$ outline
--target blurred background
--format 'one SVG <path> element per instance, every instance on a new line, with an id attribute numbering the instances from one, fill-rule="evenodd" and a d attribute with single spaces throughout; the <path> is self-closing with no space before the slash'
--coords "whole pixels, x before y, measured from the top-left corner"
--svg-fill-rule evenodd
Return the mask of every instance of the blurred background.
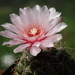
<path id="1" fill-rule="evenodd" d="M 54 7 L 55 7 L 57 11 L 62 12 L 62 15 L 60 15 L 64 17 L 64 22 L 68 24 L 68 27 L 61 32 L 59 33 L 62 33 L 63 37 L 63 40 L 61 42 L 61 46 L 68 47 L 68 52 L 75 53 L 75 51 L 72 49 L 70 48 L 75 48 L 75 0 L 0 0 L 0 25 L 7 22 L 11 23 L 10 21 L 10 17 L 8 16 L 12 13 L 14 13 L 18 14 L 19 12 L 19 8 L 22 8 L 28 6 L 32 7 L 36 5 L 37 4 L 41 6 L 47 5 L 49 7 L 47 8 Z M 4 37 L 0 36 L 0 69 L 5 69 L 9 67 L 16 59 L 16 58 L 20 57 L 18 56 L 22 54 L 20 53 L 14 54 L 13 51 L 13 49 L 17 46 L 13 47 L 2 46 L 2 44 L 5 40 L 6 41 L 10 40 Z M 4 28 L 0 26 L 0 31 L 3 31 L 4 29 Z"/>

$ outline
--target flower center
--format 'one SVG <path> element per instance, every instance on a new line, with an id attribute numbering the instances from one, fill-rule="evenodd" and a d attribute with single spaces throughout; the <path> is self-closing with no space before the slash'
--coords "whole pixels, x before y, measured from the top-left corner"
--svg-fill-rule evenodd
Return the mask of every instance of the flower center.
<path id="1" fill-rule="evenodd" d="M 44 30 L 42 26 L 40 25 L 36 25 L 38 24 L 34 25 L 30 25 L 29 27 L 26 27 L 23 33 L 28 35 L 30 37 L 37 37 L 41 36 L 44 32 Z"/>
<path id="2" fill-rule="evenodd" d="M 33 37 L 38 36 L 41 32 L 42 31 L 38 28 L 33 27 L 33 28 L 30 29 L 28 33 L 28 36 Z"/>
<path id="3" fill-rule="evenodd" d="M 32 35 L 36 35 L 37 31 L 37 29 L 36 28 L 32 28 L 29 33 L 30 34 Z"/>

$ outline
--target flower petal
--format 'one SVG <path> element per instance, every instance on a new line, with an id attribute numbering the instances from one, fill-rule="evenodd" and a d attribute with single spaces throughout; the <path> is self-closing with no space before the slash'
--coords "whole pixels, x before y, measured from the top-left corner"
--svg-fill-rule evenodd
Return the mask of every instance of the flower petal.
<path id="1" fill-rule="evenodd" d="M 63 30 L 63 29 L 67 27 L 67 24 L 63 22 L 59 23 L 60 28 L 56 31 L 59 32 Z M 61 26 L 60 27 L 60 25 L 61 25 Z"/>
<path id="2" fill-rule="evenodd" d="M 63 18 L 62 17 L 58 17 L 58 18 L 53 19 L 55 20 L 50 20 L 49 23 L 48 27 L 47 25 L 46 28 L 47 26 L 47 31 L 49 31 L 55 26 L 61 22 L 62 22 Z"/>
<path id="3" fill-rule="evenodd" d="M 41 9 L 44 11 L 48 10 L 48 8 L 45 4 Z"/>
<path id="4" fill-rule="evenodd" d="M 32 44 L 25 44 L 21 45 L 15 49 L 14 48 L 14 53 L 21 52 L 25 50 L 25 49 L 31 45 Z"/>
<path id="5" fill-rule="evenodd" d="M 44 35 L 46 34 L 42 34 L 38 39 L 39 41 L 47 36 Z"/>
<path id="6" fill-rule="evenodd" d="M 36 55 L 41 52 L 41 49 L 39 47 L 33 46 L 32 46 L 30 50 L 30 54 L 34 56 L 38 56 Z"/>
<path id="7" fill-rule="evenodd" d="M 36 37 L 29 37 L 29 36 L 25 34 L 21 34 L 23 35 L 25 40 L 31 41 L 35 41 L 36 39 Z"/>
<path id="8" fill-rule="evenodd" d="M 49 20 L 54 19 L 57 17 L 58 17 L 62 14 L 60 12 L 56 12 L 56 9 L 55 8 L 51 8 L 49 9 L 50 13 Z"/>
<path id="9" fill-rule="evenodd" d="M 41 43 L 40 42 L 36 42 L 31 46 L 34 46 L 39 47 Z"/>
<path id="10" fill-rule="evenodd" d="M 59 41 L 62 39 L 62 35 L 60 34 L 56 34 L 54 35 L 49 37 L 50 40 L 54 42 L 58 42 Z"/>
<path id="11" fill-rule="evenodd" d="M 10 18 L 12 23 L 20 30 L 24 29 L 22 27 L 22 23 L 19 16 L 13 13 L 14 14 L 10 14 Z"/>
<path id="12" fill-rule="evenodd" d="M 54 46 L 54 42 L 57 42 L 62 39 L 62 35 L 61 34 L 58 34 L 51 36 L 41 41 L 42 46 L 47 47 L 53 47 Z"/>
<path id="13" fill-rule="evenodd" d="M 44 26 L 43 24 L 45 24 L 46 23 L 47 26 L 47 21 L 49 21 L 47 20 L 48 19 L 47 17 L 48 17 L 49 12 L 47 6 L 40 7 L 39 5 L 37 5 L 33 8 L 33 13 L 32 13 L 34 18 L 33 19 L 34 19 L 34 22 L 38 22 L 41 23 Z M 45 23 L 44 23 L 45 20 Z M 34 14 L 33 13 L 34 13 Z M 46 15 L 47 15 L 47 16 Z"/>
<path id="14" fill-rule="evenodd" d="M 52 7 L 49 9 L 50 13 L 56 12 L 56 9 L 53 7 Z"/>
<path id="15" fill-rule="evenodd" d="M 46 10 L 48 10 L 47 6 L 46 5 L 42 7 L 38 6 L 40 5 L 36 5 L 32 8 L 35 9 L 36 9 L 41 13 Z"/>
<path id="16" fill-rule="evenodd" d="M 40 11 L 40 6 L 39 5 L 35 5 L 33 8 L 34 9 L 38 9 L 36 10 Z"/>
<path id="17" fill-rule="evenodd" d="M 43 11 L 43 12 L 40 19 L 41 22 L 40 22 L 44 28 L 46 28 L 48 24 L 48 23 L 49 11 L 47 10 L 45 11 Z"/>
<path id="18" fill-rule="evenodd" d="M 50 36 L 55 34 L 56 33 L 61 31 L 62 30 L 67 27 L 67 26 L 68 25 L 63 22 L 60 23 L 50 30 L 46 35 L 46 36 Z"/>
<path id="19" fill-rule="evenodd" d="M 24 34 L 22 34 L 24 38 L 24 40 L 27 40 L 28 42 L 29 38 L 28 35 Z"/>
<path id="20" fill-rule="evenodd" d="M 53 47 L 54 46 L 53 41 L 49 38 L 46 39 L 41 41 L 42 46 L 45 47 Z"/>
<path id="21" fill-rule="evenodd" d="M 1 31 L 0 34 L 1 35 L 8 38 L 19 38 L 19 36 L 18 35 L 6 30 L 5 31 Z"/>
<path id="22" fill-rule="evenodd" d="M 9 23 L 4 23 L 6 24 L 2 24 L 1 26 L 10 31 L 20 34 L 20 31 L 16 28 L 17 27 Z"/>
<path id="23" fill-rule="evenodd" d="M 29 7 L 28 6 L 25 10 L 25 12 L 27 16 L 29 23 L 32 23 L 33 17 L 32 16 L 32 12 L 31 14 L 32 9 Z"/>
<path id="24" fill-rule="evenodd" d="M 40 20 L 40 11 L 39 13 L 38 9 L 33 9 L 32 12 L 32 18 L 33 22 L 32 20 L 33 23 L 38 23 Z"/>
<path id="25" fill-rule="evenodd" d="M 29 41 L 30 41 L 34 42 L 36 39 L 36 37 L 29 37 Z"/>
<path id="26" fill-rule="evenodd" d="M 8 45 L 9 47 L 20 44 L 25 43 L 25 41 L 21 40 L 11 40 L 7 42 L 2 43 L 4 44 L 2 45 Z"/>
<path id="27" fill-rule="evenodd" d="M 25 12 L 25 9 L 21 9 L 21 7 L 19 11 L 20 17 L 20 18 L 24 26 L 23 27 L 28 25 L 29 23 L 27 16 Z"/>

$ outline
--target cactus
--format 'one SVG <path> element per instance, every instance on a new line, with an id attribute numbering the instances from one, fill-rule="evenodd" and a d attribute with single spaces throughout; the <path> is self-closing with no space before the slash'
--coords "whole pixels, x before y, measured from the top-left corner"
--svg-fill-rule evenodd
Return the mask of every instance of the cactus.
<path id="1" fill-rule="evenodd" d="M 24 52 L 22 58 L 21 56 L 20 60 L 16 66 L 15 65 L 14 71 L 14 75 L 75 75 L 75 60 L 70 57 L 72 56 L 68 54 L 64 48 L 63 48 L 59 50 L 56 48 L 48 48 L 48 51 L 43 51 L 43 50 L 36 56 L 30 56 L 26 51 Z"/>

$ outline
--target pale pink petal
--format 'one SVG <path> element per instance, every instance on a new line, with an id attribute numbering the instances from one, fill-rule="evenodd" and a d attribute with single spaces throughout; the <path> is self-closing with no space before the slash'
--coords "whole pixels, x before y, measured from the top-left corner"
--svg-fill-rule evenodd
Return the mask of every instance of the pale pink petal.
<path id="1" fill-rule="evenodd" d="M 41 43 L 40 47 L 41 49 L 46 51 L 46 47 L 44 47 Z"/>
<path id="2" fill-rule="evenodd" d="M 58 34 L 51 36 L 41 41 L 42 46 L 47 47 L 53 47 L 54 46 L 54 42 L 57 42 L 62 39 L 62 35 L 61 34 Z"/>
<path id="3" fill-rule="evenodd" d="M 47 10 L 43 12 L 40 19 L 42 19 L 40 21 L 42 22 L 40 22 L 44 28 L 46 28 L 48 24 L 48 23 L 49 11 Z"/>
<path id="4" fill-rule="evenodd" d="M 60 34 L 56 34 L 54 35 L 49 37 L 48 39 L 49 39 L 54 42 L 57 42 L 61 40 L 62 39 L 62 35 Z"/>
<path id="5" fill-rule="evenodd" d="M 56 12 L 56 9 L 53 7 L 52 7 L 49 9 L 50 13 Z"/>
<path id="6" fill-rule="evenodd" d="M 55 34 L 56 33 L 61 31 L 62 30 L 67 27 L 67 26 L 68 25 L 63 22 L 60 23 L 50 30 L 46 35 L 46 36 L 50 36 Z"/>
<path id="7" fill-rule="evenodd" d="M 23 42 L 27 42 L 23 39 L 19 38 L 14 38 L 14 40 Z"/>
<path id="8" fill-rule="evenodd" d="M 40 42 L 36 42 L 31 46 L 34 46 L 39 47 L 41 43 Z"/>
<path id="9" fill-rule="evenodd" d="M 32 14 L 34 18 L 34 22 L 38 22 L 39 21 L 39 23 L 45 24 L 43 23 L 44 21 L 47 21 L 45 23 L 47 23 L 48 20 L 47 20 L 48 18 L 46 19 L 47 16 L 46 15 L 48 15 L 49 12 L 47 6 L 40 7 L 39 5 L 37 5 L 33 8 L 33 12 L 34 14 Z M 43 22 L 42 21 L 43 20 Z M 45 19 L 46 19 L 46 20 Z M 47 25 L 47 24 L 46 25 Z"/>
<path id="10" fill-rule="evenodd" d="M 38 6 L 40 5 L 36 5 L 32 8 L 35 9 L 36 9 L 41 13 L 46 10 L 48 10 L 47 6 L 46 5 L 42 7 Z"/>
<path id="11" fill-rule="evenodd" d="M 2 43 L 4 44 L 2 45 L 8 45 L 9 47 L 20 44 L 25 43 L 25 41 L 21 40 L 11 40 L 7 42 Z"/>
<path id="12" fill-rule="evenodd" d="M 33 9 L 31 13 L 33 14 L 31 14 L 32 16 L 32 22 L 35 23 L 39 23 L 40 19 L 40 14 L 38 10 L 37 9 Z"/>
<path id="13" fill-rule="evenodd" d="M 29 39 L 28 35 L 24 34 L 21 35 L 23 35 L 23 39 L 28 40 L 29 40 Z"/>
<path id="14" fill-rule="evenodd" d="M 9 23 L 4 23 L 6 24 L 2 24 L 1 26 L 10 31 L 14 32 L 18 34 L 20 34 L 20 31 L 16 28 L 17 27 Z"/>
<path id="15" fill-rule="evenodd" d="M 19 36 L 9 31 L 5 30 L 6 31 L 1 31 L 0 34 L 1 35 L 8 38 L 19 38 Z"/>
<path id="16" fill-rule="evenodd" d="M 41 14 L 49 9 L 47 7 L 46 5 L 42 7 L 39 8 L 41 8 L 40 11 Z M 45 15 L 46 15 L 46 14 L 45 13 Z"/>
<path id="17" fill-rule="evenodd" d="M 20 8 L 20 18 L 23 24 L 24 24 L 24 28 L 28 26 L 37 22 L 37 20 L 35 19 L 38 19 L 37 16 L 38 15 L 37 10 L 34 10 L 29 7 L 27 7 L 23 9 Z M 36 17 L 36 18 L 35 18 L 35 17 Z"/>
<path id="18" fill-rule="evenodd" d="M 22 23 L 19 16 L 13 13 L 14 14 L 10 14 L 10 18 L 12 23 L 20 30 L 24 29 L 22 27 Z"/>
<path id="19" fill-rule="evenodd" d="M 36 24 L 39 23 L 41 16 L 40 18 L 40 13 L 37 8 L 33 9 L 35 8 L 32 9 L 28 7 L 25 9 L 25 11 L 26 15 L 29 23 L 31 23 L 28 25 L 32 24 Z"/>
<path id="20" fill-rule="evenodd" d="M 33 18 L 35 22 L 40 22 L 41 16 L 41 12 L 42 10 L 40 6 L 39 5 L 35 5 L 33 8 L 33 13 L 35 14 L 32 14 Z"/>
<path id="21" fill-rule="evenodd" d="M 35 9 L 36 9 L 41 13 L 46 10 L 48 10 L 47 6 L 40 7 L 39 5 L 36 5 L 32 8 Z"/>
<path id="22" fill-rule="evenodd" d="M 23 24 L 23 27 L 28 25 L 29 23 L 27 16 L 25 12 L 25 9 L 21 9 L 21 7 L 19 11 L 20 13 L 20 18 Z"/>
<path id="23" fill-rule="evenodd" d="M 53 47 L 54 46 L 53 41 L 49 38 L 42 40 L 41 43 L 43 47 Z"/>
<path id="24" fill-rule="evenodd" d="M 31 45 L 32 44 L 25 44 L 18 46 L 15 50 L 14 48 L 14 53 L 21 52 L 25 50 L 25 49 Z"/>
<path id="25" fill-rule="evenodd" d="M 29 7 L 27 7 L 25 11 L 26 14 L 28 19 L 29 23 L 33 23 L 32 22 L 33 19 L 32 14 L 35 14 L 31 12 L 33 10 Z"/>
<path id="26" fill-rule="evenodd" d="M 29 41 L 33 41 L 32 42 L 36 40 L 36 37 L 29 37 Z"/>
<path id="27" fill-rule="evenodd" d="M 34 9 L 38 9 L 36 10 L 40 11 L 40 6 L 39 5 L 35 5 L 33 8 Z"/>
<path id="28" fill-rule="evenodd" d="M 54 19 L 57 17 L 58 17 L 62 14 L 58 12 L 54 12 L 56 13 L 52 13 L 49 17 L 49 20 Z"/>
<path id="29" fill-rule="evenodd" d="M 23 23 L 23 25 L 24 23 L 26 27 L 27 26 L 31 24 L 29 23 L 33 23 L 33 18 L 32 14 L 35 14 L 31 11 L 33 10 L 29 7 L 27 7 L 23 9 L 20 8 L 20 18 Z"/>
<path id="30" fill-rule="evenodd" d="M 30 7 L 26 7 L 28 8 L 20 9 L 20 16 L 21 20 L 25 25 L 25 26 L 30 24 L 31 22 L 32 24 L 33 18 L 32 13 L 33 15 L 32 10 Z"/>
<path id="31" fill-rule="evenodd" d="M 44 11 L 48 10 L 48 8 L 45 4 L 41 9 Z"/>
<path id="32" fill-rule="evenodd" d="M 33 46 L 32 46 L 30 50 L 30 54 L 34 56 L 38 56 L 36 55 L 41 52 L 41 49 L 39 47 Z"/>
<path id="33" fill-rule="evenodd" d="M 63 22 L 59 23 L 59 25 L 61 25 L 59 29 L 58 28 L 57 32 L 63 31 L 62 30 L 67 27 L 67 24 Z"/>
<path id="34" fill-rule="evenodd" d="M 55 26 L 61 22 L 62 22 L 63 18 L 62 17 L 58 17 L 58 18 L 53 19 L 55 20 L 51 20 L 50 19 L 49 24 L 47 27 L 47 31 L 51 31 L 49 30 L 51 29 Z"/>
<path id="35" fill-rule="evenodd" d="M 36 39 L 36 37 L 29 37 L 28 35 L 24 34 L 22 34 L 25 40 L 31 41 L 35 41 Z"/>
<path id="36" fill-rule="evenodd" d="M 39 41 L 47 36 L 44 35 L 46 34 L 42 34 L 38 39 Z"/>
<path id="37" fill-rule="evenodd" d="M 54 28 L 49 31 L 45 36 L 51 36 L 55 34 L 56 32 L 57 34 L 57 31 L 59 27 L 60 26 L 58 26 Z"/>
<path id="38" fill-rule="evenodd" d="M 56 9 L 55 8 L 51 8 L 49 9 L 50 13 L 49 20 L 54 19 L 57 17 L 60 17 L 61 13 L 60 12 L 56 12 Z"/>
<path id="39" fill-rule="evenodd" d="M 23 8 L 19 8 L 19 16 L 21 14 L 25 14 L 25 10 Z"/>

